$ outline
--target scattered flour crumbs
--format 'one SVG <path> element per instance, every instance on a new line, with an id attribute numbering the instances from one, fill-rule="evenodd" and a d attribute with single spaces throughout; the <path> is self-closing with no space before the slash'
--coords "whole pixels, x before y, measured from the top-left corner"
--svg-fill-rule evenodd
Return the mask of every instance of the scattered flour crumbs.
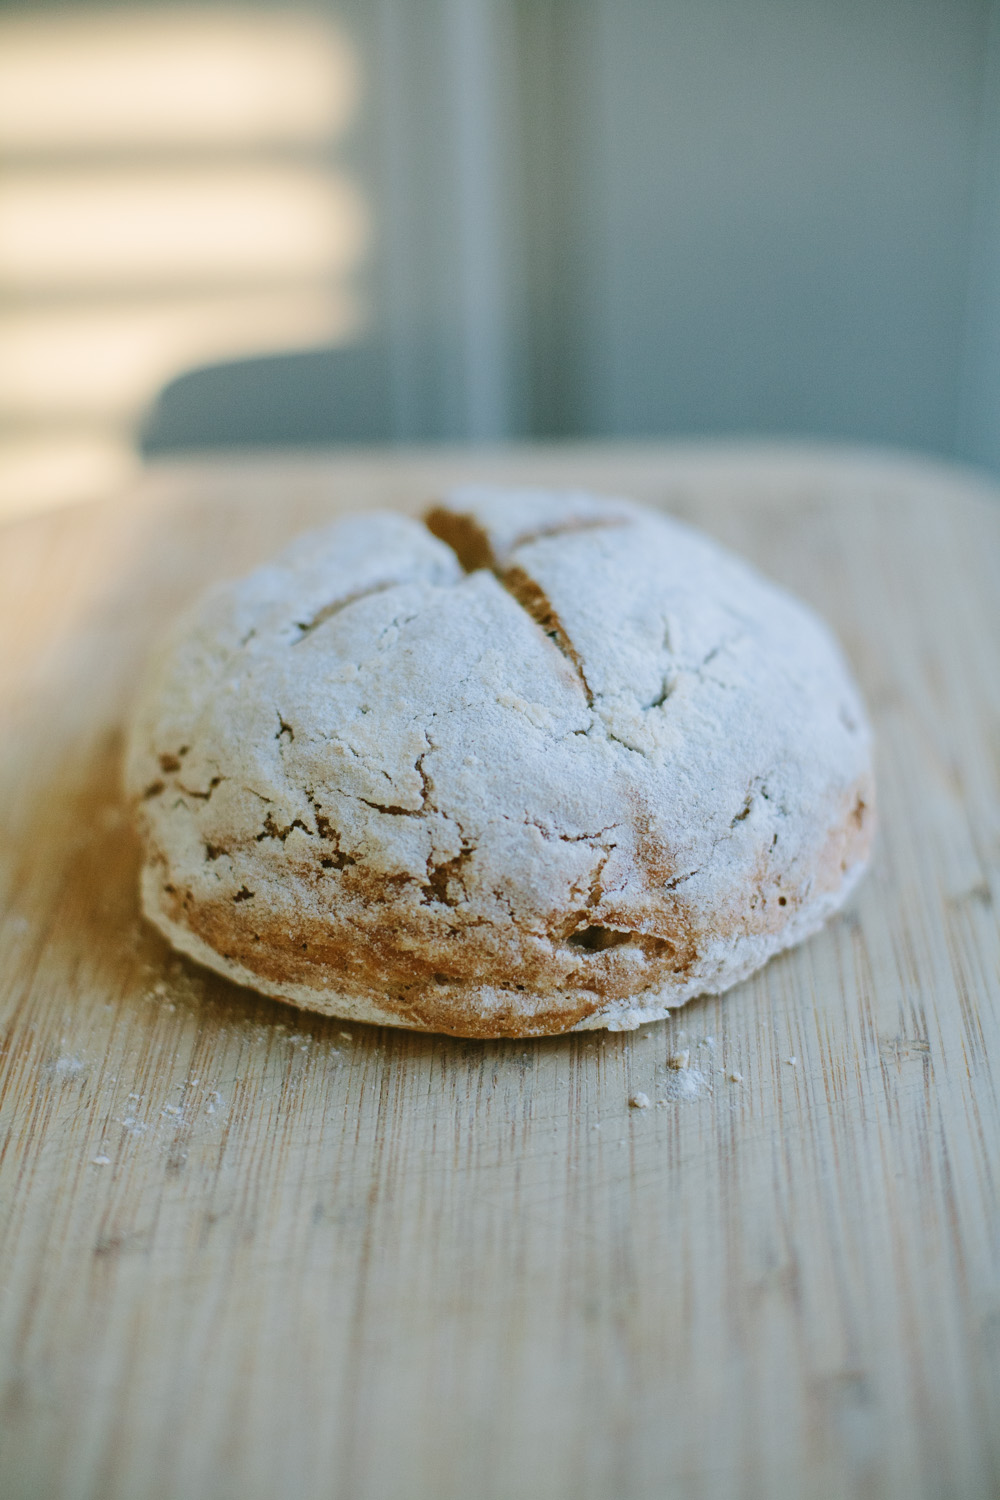
<path id="1" fill-rule="evenodd" d="M 657 1104 L 667 1104 L 698 1099 L 711 1092 L 711 1083 L 708 1075 L 696 1067 L 686 1065 L 682 1068 L 676 1068 L 670 1065 L 658 1087 Z"/>
<path id="2" fill-rule="evenodd" d="M 50 1072 L 57 1077 L 66 1078 L 71 1078 L 84 1071 L 86 1065 L 83 1059 L 75 1055 L 61 1055 L 49 1065 Z"/>
<path id="3" fill-rule="evenodd" d="M 712 1092 L 711 1071 L 710 1064 L 714 1056 L 715 1040 L 710 1035 L 695 1042 L 687 1042 L 686 1032 L 679 1032 L 676 1039 L 686 1044 L 669 1053 L 665 1063 L 656 1066 L 655 1100 L 646 1092 L 638 1090 L 631 1095 L 628 1102 L 632 1109 L 641 1110 L 697 1100 Z M 644 1035 L 651 1038 L 655 1034 L 651 1032 Z"/>
<path id="4" fill-rule="evenodd" d="M 175 1163 L 186 1159 L 189 1141 L 217 1134 L 227 1123 L 229 1108 L 228 1095 L 242 1082 L 239 1076 L 215 1079 L 219 1087 L 200 1076 L 190 1076 L 167 1086 L 165 1098 L 162 1087 L 150 1092 L 129 1092 L 122 1101 L 122 1082 L 117 1075 L 106 1075 L 99 1084 L 110 1105 L 95 1153 L 88 1158 L 94 1167 L 114 1166 L 127 1142 L 137 1146 L 140 1140 L 167 1155 Z M 279 1048 L 286 1058 L 297 1057 L 298 1071 L 289 1075 L 287 1061 L 282 1066 L 282 1088 L 294 1087 L 313 1048 L 315 1038 L 281 1022 L 269 1025 L 258 1025 L 242 1032 L 242 1040 L 255 1049 Z M 186 976 L 179 966 L 171 971 L 170 982 L 158 978 L 142 998 L 168 1013 L 188 1010 L 188 1002 L 201 996 L 201 983 L 197 976 Z M 67 1050 L 67 1038 L 61 1038 L 62 1053 L 47 1065 L 49 1073 L 63 1082 L 88 1073 L 90 1061 Z M 339 1066 L 343 1048 L 325 1046 L 322 1050 L 326 1065 Z M 343 1041 L 353 1040 L 352 1032 L 340 1031 Z M 267 1098 L 270 1090 L 263 1089 L 260 1097 Z"/>
<path id="5" fill-rule="evenodd" d="M 171 1087 L 180 1093 L 180 1102 L 154 1102 L 139 1092 L 128 1093 L 121 1111 L 107 1122 L 121 1130 L 120 1140 L 150 1135 L 160 1145 L 173 1148 L 179 1126 L 193 1127 L 198 1120 L 203 1128 L 221 1125 L 218 1115 L 228 1112 L 222 1094 L 198 1077 L 191 1077 Z M 698 1100 L 713 1093 L 712 1073 L 722 1074 L 729 1083 L 743 1083 L 740 1072 L 714 1066 L 716 1043 L 711 1035 L 690 1042 L 683 1030 L 674 1035 L 675 1049 L 654 1067 L 649 1083 L 654 1097 L 639 1088 L 628 1097 L 629 1108 L 640 1112 Z M 308 1053 L 315 1039 L 281 1024 L 254 1029 L 253 1043 L 282 1044 L 294 1052 Z M 51 1075 L 70 1080 L 89 1069 L 85 1058 L 65 1050 L 47 1065 Z M 168 1010 L 175 1010 L 170 988 L 160 980 L 147 997 Z M 94 1167 L 112 1165 L 112 1158 L 101 1148 L 89 1159 Z M 325 1051 L 331 1061 L 340 1059 L 340 1049 L 328 1046 Z M 655 1031 L 643 1032 L 636 1040 L 655 1040 Z M 116 1076 L 105 1081 L 119 1097 Z M 353 1033 L 342 1030 L 338 1035 L 345 1041 L 353 1040 Z M 794 1067 L 798 1058 L 791 1056 L 783 1060 Z M 591 1127 L 600 1131 L 600 1122 Z"/>

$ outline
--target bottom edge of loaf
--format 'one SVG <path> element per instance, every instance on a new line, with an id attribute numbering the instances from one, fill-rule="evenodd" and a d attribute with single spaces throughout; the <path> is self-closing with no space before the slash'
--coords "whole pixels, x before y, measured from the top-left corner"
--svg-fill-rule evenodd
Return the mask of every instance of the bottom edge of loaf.
<path id="1" fill-rule="evenodd" d="M 814 935 L 848 898 L 868 865 L 865 859 L 847 870 L 837 890 L 825 892 L 799 909 L 777 933 L 742 935 L 709 943 L 695 969 L 679 981 L 663 983 L 603 1004 L 568 1027 L 561 1019 L 578 1003 L 593 1004 L 593 994 L 563 990 L 553 992 L 550 1017 L 544 1008 L 523 1011 L 523 1029 L 518 1029 L 518 1009 L 525 997 L 485 985 L 471 992 L 480 1004 L 464 1005 L 465 1017 L 473 1010 L 479 1018 L 473 1031 L 457 1016 L 455 1028 L 433 1025 L 379 1005 L 377 997 L 352 995 L 303 985 L 276 983 L 219 954 L 196 934 L 167 915 L 160 902 L 161 891 L 156 871 L 148 866 L 142 876 L 142 905 L 145 916 L 177 951 L 228 980 L 279 1001 L 337 1019 L 404 1029 L 483 1038 L 550 1035 L 597 1029 L 623 1032 L 668 1017 L 672 1010 L 699 996 L 722 993 L 750 976 L 774 956 Z M 491 1016 L 497 1016 L 491 1031 Z"/>

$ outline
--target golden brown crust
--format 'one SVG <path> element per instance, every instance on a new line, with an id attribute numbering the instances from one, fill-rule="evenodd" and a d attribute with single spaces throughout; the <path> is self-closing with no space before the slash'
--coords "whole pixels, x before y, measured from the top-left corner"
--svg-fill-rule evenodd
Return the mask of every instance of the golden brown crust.
<path id="1" fill-rule="evenodd" d="M 424 928 L 422 951 L 400 951 L 398 941 L 403 902 L 395 910 L 385 901 L 385 886 L 355 871 L 350 878 L 382 911 L 382 921 L 362 932 L 332 916 L 319 922 L 304 914 L 293 931 L 248 899 L 198 902 L 192 893 L 162 883 L 162 911 L 170 923 L 187 929 L 225 960 L 279 988 L 315 990 L 318 1002 L 332 988 L 362 1000 L 375 996 L 378 1007 L 407 1027 L 471 1038 L 556 1035 L 569 1031 L 613 1002 L 627 1001 L 637 990 L 635 968 L 620 965 L 623 950 L 644 956 L 641 991 L 683 986 L 710 944 L 779 933 L 799 908 L 839 889 L 848 873 L 867 862 L 876 825 L 873 781 L 867 774 L 851 787 L 817 854 L 805 886 L 789 886 L 780 868 L 770 868 L 766 850 L 757 863 L 752 895 L 731 911 L 715 913 L 710 921 L 668 888 L 675 876 L 660 847 L 646 843 L 648 883 L 660 893 L 656 908 L 638 913 L 613 902 L 601 905 L 602 921 L 581 926 L 581 914 L 554 913 L 549 928 L 550 951 L 519 951 L 498 978 L 496 945 L 479 942 L 474 928 L 430 942 Z M 506 1008 L 482 1010 L 482 988 L 509 996 Z"/>

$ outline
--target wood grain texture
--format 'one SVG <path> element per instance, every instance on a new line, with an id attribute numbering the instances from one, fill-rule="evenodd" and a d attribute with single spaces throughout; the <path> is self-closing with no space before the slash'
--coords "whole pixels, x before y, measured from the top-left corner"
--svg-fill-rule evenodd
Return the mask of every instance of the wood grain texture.
<path id="1" fill-rule="evenodd" d="M 34 519 L 0 531 L 0 1089 L 0 1493 L 8 1500 L 466 1500 L 674 1500 L 1000 1495 L 1000 505 L 971 475 L 909 459 L 814 450 L 571 447 L 490 453 L 408 453 L 171 466 L 152 473 L 132 500 Z M 846 912 L 818 937 L 720 999 L 702 1000 L 639 1033 L 482 1044 L 339 1024 L 261 999 L 174 957 L 136 913 L 137 852 L 119 801 L 120 730 L 154 631 L 210 579 L 248 568 L 301 528 L 347 509 L 387 503 L 415 510 L 452 481 L 474 477 L 585 485 L 659 502 L 737 548 L 816 605 L 842 636 L 876 722 L 882 831 L 873 870 Z M 667 1066 L 680 1047 L 692 1054 L 686 1073 Z M 654 1106 L 628 1108 L 640 1089 Z"/>

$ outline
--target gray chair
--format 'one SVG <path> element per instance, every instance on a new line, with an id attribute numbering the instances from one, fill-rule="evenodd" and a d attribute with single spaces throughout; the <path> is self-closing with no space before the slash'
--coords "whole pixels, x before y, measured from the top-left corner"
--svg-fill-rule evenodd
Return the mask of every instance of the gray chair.
<path id="1" fill-rule="evenodd" d="M 145 417 L 138 440 L 144 457 L 174 452 L 255 447 L 300 447 L 341 442 L 362 444 L 388 441 L 393 436 L 387 354 L 379 344 L 301 351 L 210 365 L 185 373 L 164 388 Z"/>

